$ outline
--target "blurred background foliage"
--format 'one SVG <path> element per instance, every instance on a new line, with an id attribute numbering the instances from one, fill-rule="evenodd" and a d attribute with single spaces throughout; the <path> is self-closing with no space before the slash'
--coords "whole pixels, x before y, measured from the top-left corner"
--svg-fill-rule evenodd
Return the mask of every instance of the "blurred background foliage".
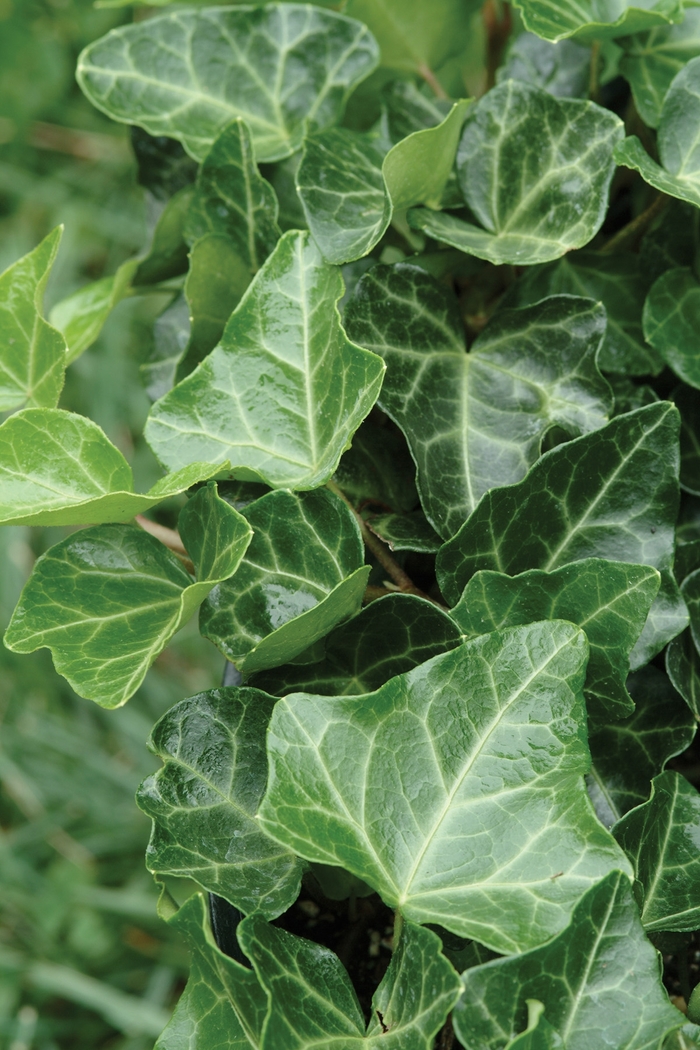
<path id="1" fill-rule="evenodd" d="M 218 683 L 222 660 L 191 624 L 159 660 L 142 688 L 126 708 L 109 713 L 77 697 L 54 672 L 47 652 L 20 658 L 0 648 L 0 1047 L 9 1050 L 146 1050 L 152 1046 L 186 980 L 187 954 L 156 916 L 156 889 L 143 864 L 150 823 L 132 799 L 140 780 L 158 765 L 144 745 L 154 720 L 180 698 Z M 91 0 L 0 0 L 0 271 L 36 245 L 56 224 L 65 224 L 63 242 L 47 294 L 46 308 L 82 285 L 109 273 L 147 243 L 143 190 L 138 187 L 127 129 L 110 122 L 86 103 L 74 81 L 75 59 L 84 45 L 132 16 L 131 10 L 95 10 Z M 149 353 L 153 317 L 168 301 L 152 296 L 147 300 L 127 300 L 115 310 L 97 344 L 72 367 L 61 404 L 94 418 L 133 463 L 137 486 L 149 486 L 161 473 L 139 437 L 149 405 L 137 372 Z M 34 558 L 63 535 L 63 530 L 8 528 L 0 531 L 0 626 L 3 630 Z"/>

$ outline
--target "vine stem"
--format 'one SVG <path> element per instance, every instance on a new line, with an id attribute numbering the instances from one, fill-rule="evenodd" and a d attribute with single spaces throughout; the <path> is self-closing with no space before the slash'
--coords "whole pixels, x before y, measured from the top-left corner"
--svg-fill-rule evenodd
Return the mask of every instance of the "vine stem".
<path id="1" fill-rule="evenodd" d="M 445 91 L 431 68 L 424 63 L 417 67 L 417 71 L 430 87 L 433 91 L 437 98 L 444 100 L 449 97 Z"/>
<path id="2" fill-rule="evenodd" d="M 145 531 L 161 542 L 179 558 L 187 570 L 194 575 L 194 566 L 186 551 L 178 532 L 151 520 L 142 515 L 136 515 L 135 522 Z"/>
<path id="3" fill-rule="evenodd" d="M 656 217 L 666 205 L 669 199 L 666 194 L 659 193 L 646 209 L 611 237 L 601 249 L 601 253 L 609 253 L 633 247 L 646 231 Z"/>

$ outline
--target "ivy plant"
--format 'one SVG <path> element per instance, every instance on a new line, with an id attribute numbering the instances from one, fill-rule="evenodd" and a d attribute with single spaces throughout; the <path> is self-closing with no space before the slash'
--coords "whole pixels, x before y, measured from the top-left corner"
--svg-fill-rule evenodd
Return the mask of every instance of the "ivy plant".
<path id="1" fill-rule="evenodd" d="M 700 1013 L 690 965 L 700 929 L 700 798 L 693 740 L 700 711 L 700 16 L 685 0 L 514 0 L 366 0 L 183 7 L 159 0 L 131 21 L 128 2 L 124 23 L 79 56 L 77 82 L 94 105 L 132 130 L 144 192 L 160 204 L 145 252 L 44 312 L 44 292 L 59 250 L 60 227 L 0 278 L 0 524 L 64 529 L 35 562 L 3 638 L 17 653 L 49 648 L 56 668 L 80 695 L 110 709 L 126 703 L 190 616 L 222 655 L 222 685 L 183 699 L 154 726 L 148 745 L 163 765 L 142 783 L 136 801 L 154 824 L 145 862 L 162 886 L 161 913 L 191 948 L 191 978 L 157 1044 L 159 1050 L 434 1050 L 673 1050 L 700 1045 Z M 152 403 L 144 434 L 164 476 L 139 495 L 129 462 L 96 423 L 72 412 L 62 393 L 66 369 L 93 345 L 110 313 L 125 296 L 151 297 L 161 308 L 143 378 Z"/>

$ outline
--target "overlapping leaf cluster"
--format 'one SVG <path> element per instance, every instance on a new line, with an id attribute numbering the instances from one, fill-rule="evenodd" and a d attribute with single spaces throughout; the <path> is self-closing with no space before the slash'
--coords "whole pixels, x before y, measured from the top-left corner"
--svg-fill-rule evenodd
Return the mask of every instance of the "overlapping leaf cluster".
<path id="1" fill-rule="evenodd" d="M 159 876 L 187 876 L 244 915 L 225 953 L 215 938 L 202 894 L 178 907 L 164 890 L 163 911 L 192 946 L 191 978 L 159 1048 L 428 1048 L 455 1035 L 467 1049 L 647 1050 L 697 1045 L 698 1032 L 668 1000 L 651 939 L 700 930 L 700 795 L 668 761 L 691 745 L 700 708 L 700 419 L 698 220 L 700 205 L 700 24 L 693 4 L 518 0 L 515 20 L 495 2 L 349 0 L 343 5 L 281 3 L 176 9 L 113 31 L 82 53 L 77 79 L 90 100 L 110 116 L 148 132 L 155 158 L 169 138 L 183 145 L 176 176 L 141 172 L 165 202 L 147 253 L 42 315 L 42 297 L 61 234 L 57 231 L 0 277 L 0 404 L 10 413 L 0 427 L 1 522 L 76 527 L 37 561 L 4 637 L 16 652 L 49 647 L 56 667 L 79 693 L 109 708 L 126 702 L 180 626 L 199 608 L 200 629 L 236 667 L 239 684 L 184 699 L 155 725 L 150 744 L 164 765 L 140 787 L 138 803 L 154 822 L 146 863 Z M 167 474 L 145 495 L 136 494 L 128 462 L 93 422 L 58 407 L 66 367 L 91 345 L 120 297 L 169 292 L 145 378 L 153 403 L 144 434 Z M 284 927 L 302 884 L 335 900 L 373 893 L 396 912 L 392 959 L 366 1011 L 337 955 Z M 477 98 L 465 97 L 477 30 L 488 58 Z M 175 531 L 144 515 L 176 496 L 182 504 Z"/>

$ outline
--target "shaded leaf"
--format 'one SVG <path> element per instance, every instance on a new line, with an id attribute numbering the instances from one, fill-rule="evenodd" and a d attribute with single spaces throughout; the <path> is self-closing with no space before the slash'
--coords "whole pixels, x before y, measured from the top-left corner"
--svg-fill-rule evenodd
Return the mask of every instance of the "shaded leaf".
<path id="1" fill-rule="evenodd" d="M 644 33 L 621 39 L 617 42 L 625 50 L 618 69 L 629 82 L 637 110 L 646 124 L 654 128 L 658 126 L 665 97 L 673 79 L 688 61 L 700 55 L 700 11 L 689 6 L 681 24 L 661 26 Z"/>
<path id="2" fill-rule="evenodd" d="M 434 0 L 427 8 L 422 0 L 351 0 L 345 9 L 347 14 L 365 23 L 379 42 L 381 53 L 381 66 L 405 73 L 422 73 L 425 67 L 429 70 L 439 69 L 452 55 L 458 55 L 468 47 L 472 14 L 479 8 L 478 0 Z"/>
<path id="3" fill-rule="evenodd" d="M 661 213 L 644 235 L 640 245 L 639 258 L 641 271 L 646 281 L 650 284 L 669 269 L 692 266 L 699 241 L 700 211 L 692 205 L 682 201 L 669 198 Z"/>
<path id="4" fill-rule="evenodd" d="M 344 448 L 376 399 L 385 369 L 380 359 L 347 341 L 336 307 L 344 289 L 338 269 L 325 264 L 308 234 L 293 231 L 285 234 L 254 280 L 227 325 L 220 345 L 187 377 L 153 407 L 146 428 L 147 440 L 160 460 L 175 469 L 197 458 L 214 461 L 229 457 L 236 476 L 248 481 L 264 481 L 275 487 L 311 488 L 325 482 L 334 472 Z"/>
<path id="5" fill-rule="evenodd" d="M 498 951 L 518 951 L 549 938 L 566 924 L 572 906 L 589 883 L 620 863 L 621 856 L 595 818 L 581 780 L 589 761 L 584 735 L 585 716 L 581 691 L 587 657 L 585 635 L 572 625 L 557 621 L 505 630 L 474 639 L 359 698 L 324 698 L 298 693 L 277 702 L 268 731 L 269 782 L 258 816 L 265 830 L 305 858 L 344 867 L 376 888 L 386 902 L 414 921 L 436 923 Z"/>
<path id="6" fill-rule="evenodd" d="M 575 0 L 557 0 L 556 5 L 549 0 L 515 0 L 515 7 L 520 10 L 525 28 L 553 42 L 573 36 L 587 42 L 594 40 L 609 39 L 644 31 L 658 25 L 665 25 L 683 20 L 683 0 L 642 0 L 638 5 L 632 0 L 584 0 L 583 4 Z"/>
<path id="7" fill-rule="evenodd" d="M 691 632 L 688 628 L 670 642 L 666 652 L 666 670 L 673 685 L 684 699 L 696 719 L 700 720 L 700 656 L 694 642 Z"/>
<path id="8" fill-rule="evenodd" d="M 544 1005 L 537 1000 L 529 999 L 525 1001 L 528 1012 L 528 1026 L 526 1031 L 509 1042 L 505 1050 L 563 1050 L 563 1042 L 560 1036 L 547 1020 L 544 1014 Z"/>
<path id="9" fill-rule="evenodd" d="M 347 497 L 358 507 L 368 503 L 379 505 L 404 513 L 413 509 L 419 501 L 415 483 L 415 465 L 403 436 L 396 427 L 376 422 L 371 416 L 363 422 L 352 438 L 352 446 L 342 455 L 334 479 Z"/>
<path id="10" fill-rule="evenodd" d="M 663 359 L 678 376 L 693 387 L 700 388 L 700 363 L 697 352 L 697 334 L 700 323 L 700 285 L 690 269 L 676 268 L 666 272 L 656 280 L 649 292 L 644 305 L 643 324 L 646 338 L 659 352 Z"/>
<path id="11" fill-rule="evenodd" d="M 436 553 L 442 544 L 442 540 L 432 527 L 425 516 L 420 510 L 410 514 L 393 514 L 377 515 L 369 519 L 367 523 L 371 530 L 385 541 L 392 550 L 405 550 L 423 553 Z"/>
<path id="12" fill-rule="evenodd" d="M 397 79 L 389 82 L 381 91 L 382 111 L 381 126 L 383 139 L 393 146 L 414 132 L 426 128 L 434 127 L 442 122 L 453 106 L 447 99 L 441 99 L 422 93 L 411 80 Z"/>
<path id="13" fill-rule="evenodd" d="M 332 12 L 302 4 L 277 4 L 259 8 L 211 8 L 199 11 L 178 11 L 114 30 L 87 47 L 78 60 L 77 79 L 91 103 L 117 121 L 138 124 L 154 135 L 165 135 L 180 140 L 190 155 L 201 160 L 224 126 L 239 116 L 247 120 L 258 160 L 277 160 L 299 149 L 307 120 L 311 127 L 325 127 L 337 121 L 353 88 L 372 71 L 378 60 L 378 46 L 364 25 Z"/>
<path id="14" fill-rule="evenodd" d="M 696 495 L 700 495 L 700 434 L 698 430 L 698 421 L 700 417 L 700 393 L 695 389 L 681 384 L 672 392 L 672 398 L 681 413 L 680 449 L 681 453 L 680 478 L 681 487 L 686 491 Z"/>
<path id="15" fill-rule="evenodd" d="M 193 192 L 191 186 L 186 186 L 167 201 L 160 214 L 155 225 L 150 246 L 144 258 L 141 258 L 131 281 L 136 289 L 166 281 L 186 273 L 188 266 L 188 256 L 187 245 L 184 238 L 184 228 Z"/>
<path id="16" fill-rule="evenodd" d="M 49 319 L 52 325 L 61 332 L 66 344 L 66 364 L 71 363 L 95 342 L 101 331 L 107 318 L 115 306 L 128 294 L 133 277 L 139 264 L 138 260 L 132 259 L 121 265 L 113 276 L 106 277 L 81 288 L 70 296 L 56 304 L 50 312 Z"/>
<path id="17" fill-rule="evenodd" d="M 497 70 L 497 83 L 512 79 L 530 83 L 556 97 L 582 98 L 587 96 L 590 77 L 590 52 L 588 48 L 569 40 L 554 44 L 532 33 L 524 32 L 515 38 L 508 52 L 505 63 Z"/>

